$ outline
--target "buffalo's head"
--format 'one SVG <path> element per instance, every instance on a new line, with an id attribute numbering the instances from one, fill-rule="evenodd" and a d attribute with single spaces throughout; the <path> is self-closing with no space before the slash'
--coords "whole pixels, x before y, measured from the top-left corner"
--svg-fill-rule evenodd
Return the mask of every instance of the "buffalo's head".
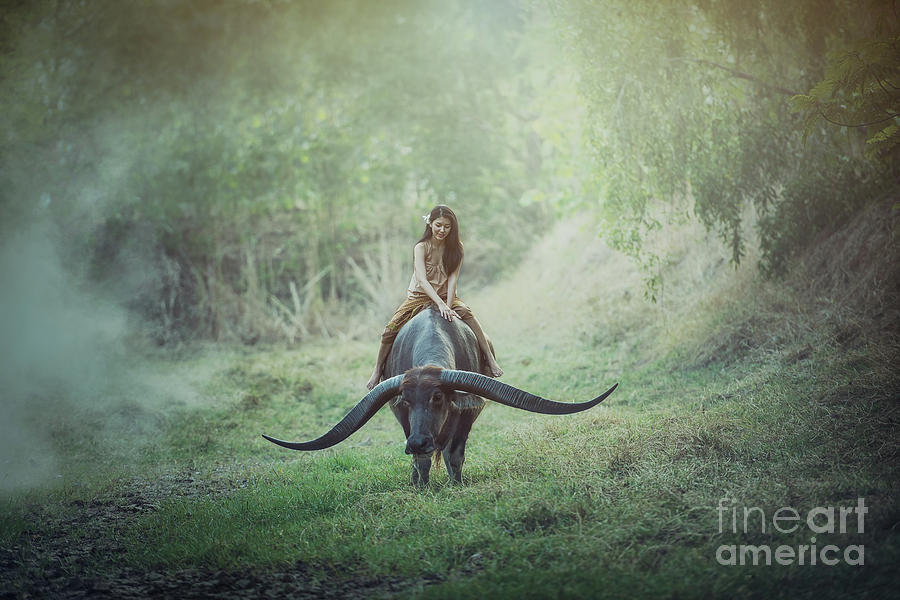
<path id="1" fill-rule="evenodd" d="M 456 401 L 456 392 L 440 379 L 442 368 L 431 365 L 411 369 L 404 374 L 400 387 L 401 395 L 391 403 L 391 407 L 407 434 L 406 454 L 428 454 L 435 450 L 435 442 L 451 411 L 460 409 Z"/>

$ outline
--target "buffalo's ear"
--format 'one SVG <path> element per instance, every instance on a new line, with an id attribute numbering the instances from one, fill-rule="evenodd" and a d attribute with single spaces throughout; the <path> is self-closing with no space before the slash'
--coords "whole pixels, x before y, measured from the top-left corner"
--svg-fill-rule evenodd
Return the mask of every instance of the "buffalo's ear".
<path id="1" fill-rule="evenodd" d="M 484 401 L 479 397 L 473 394 L 465 392 L 453 391 L 450 397 L 452 410 L 461 411 L 478 408 L 482 408 L 484 405 Z"/>
<path id="2" fill-rule="evenodd" d="M 458 394 L 457 391 L 451 388 L 442 388 L 443 393 L 445 398 L 449 403 L 451 410 L 458 411 L 462 410 L 463 406 L 461 401 L 465 396 L 465 394 Z"/>

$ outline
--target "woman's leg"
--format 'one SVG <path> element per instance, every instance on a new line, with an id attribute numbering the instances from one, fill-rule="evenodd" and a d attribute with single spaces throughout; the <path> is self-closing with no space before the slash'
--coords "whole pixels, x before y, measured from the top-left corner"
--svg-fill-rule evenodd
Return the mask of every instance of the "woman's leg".
<path id="1" fill-rule="evenodd" d="M 475 335 L 479 345 L 486 359 L 487 363 L 488 371 L 492 377 L 500 377 L 504 372 L 497 362 L 494 356 L 493 352 L 485 334 L 480 324 L 475 316 L 469 312 L 469 315 L 462 320 L 471 328 Z"/>
<path id="2" fill-rule="evenodd" d="M 383 332 L 374 370 L 366 387 L 371 390 L 381 381 L 385 364 L 397 334 L 404 324 L 432 301 L 424 294 L 409 297 L 402 303 L 386 326 Z"/>
<path id="3" fill-rule="evenodd" d="M 378 353 L 374 370 L 369 380 L 366 385 L 367 389 L 371 390 L 380 382 L 386 360 L 392 346 L 392 341 L 387 342 L 382 340 Z"/>

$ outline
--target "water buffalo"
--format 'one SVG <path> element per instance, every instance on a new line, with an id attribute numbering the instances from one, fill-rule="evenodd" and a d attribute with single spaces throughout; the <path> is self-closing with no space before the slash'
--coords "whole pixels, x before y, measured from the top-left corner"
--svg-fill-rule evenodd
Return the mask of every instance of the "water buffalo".
<path id="1" fill-rule="evenodd" d="M 406 453 L 413 455 L 412 483 L 423 485 L 428 482 L 433 455 L 436 461 L 442 453 L 451 481 L 460 482 L 466 443 L 472 425 L 484 407 L 483 397 L 507 406 L 545 414 L 569 414 L 589 409 L 602 401 L 616 388 L 618 383 L 593 400 L 580 403 L 561 403 L 539 397 L 481 374 L 484 362 L 472 331 L 459 318 L 448 322 L 436 310 L 424 310 L 402 327 L 395 340 L 385 368 L 387 378 L 370 391 L 347 415 L 328 432 L 315 440 L 304 442 L 287 442 L 264 435 L 267 440 L 290 449 L 301 450 L 319 450 L 338 444 L 364 425 L 384 404 L 390 402 L 391 409 L 403 428 L 406 439 Z"/>

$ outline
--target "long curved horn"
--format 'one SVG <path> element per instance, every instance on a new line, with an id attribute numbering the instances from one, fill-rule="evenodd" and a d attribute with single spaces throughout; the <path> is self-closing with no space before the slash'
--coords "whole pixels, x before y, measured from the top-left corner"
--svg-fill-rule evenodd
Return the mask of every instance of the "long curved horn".
<path id="1" fill-rule="evenodd" d="M 578 403 L 564 403 L 545 399 L 483 375 L 474 372 L 445 369 L 441 371 L 439 379 L 455 389 L 472 393 L 508 406 L 542 414 L 569 414 L 587 410 L 600 403 L 617 388 L 618 382 L 601 395 L 589 401 Z"/>
<path id="2" fill-rule="evenodd" d="M 403 379 L 403 375 L 397 375 L 380 383 L 374 388 L 338 423 L 328 432 L 315 440 L 304 442 L 290 442 L 281 440 L 262 434 L 265 439 L 286 448 L 303 451 L 324 449 L 338 444 L 364 425 L 383 405 L 398 393 Z"/>

